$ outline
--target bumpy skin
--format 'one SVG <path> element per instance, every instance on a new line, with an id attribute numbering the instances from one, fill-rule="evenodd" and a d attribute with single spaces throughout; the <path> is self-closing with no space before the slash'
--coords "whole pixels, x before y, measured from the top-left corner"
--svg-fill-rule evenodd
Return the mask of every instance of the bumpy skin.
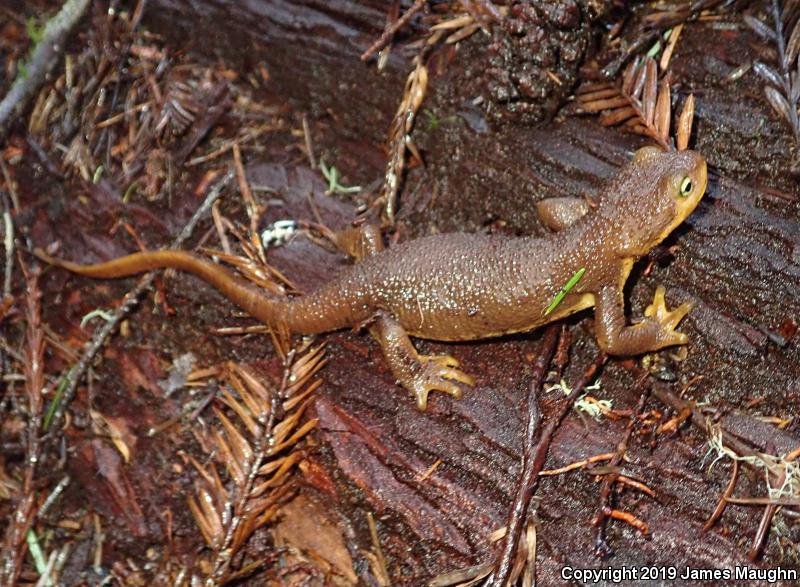
<path id="1" fill-rule="evenodd" d="M 519 238 L 458 233 L 424 237 L 385 250 L 375 229 L 345 231 L 333 238 L 341 249 L 360 261 L 323 287 L 306 296 L 290 299 L 272 297 L 221 267 L 192 254 L 178 251 L 139 253 L 97 265 L 83 266 L 39 256 L 78 274 L 102 278 L 122 277 L 151 269 L 173 267 L 196 274 L 250 314 L 269 325 L 284 325 L 292 332 L 310 334 L 367 324 L 382 346 L 386 359 L 399 383 L 415 393 L 420 410 L 426 408 L 428 391 L 437 390 L 460 396 L 459 383 L 472 384 L 472 378 L 457 369 L 458 363 L 451 356 L 429 357 L 417 354 L 408 336 L 447 341 L 471 340 L 530 330 L 586 308 L 595 307 L 597 341 L 602 349 L 610 354 L 633 355 L 687 342 L 687 337 L 674 329 L 691 307 L 686 303 L 671 312 L 666 309 L 663 288 L 659 287 L 643 321 L 628 327 L 624 314 L 623 288 L 633 263 L 661 241 L 693 211 L 706 188 L 706 163 L 700 154 L 691 151 L 663 153 L 654 148 L 644 148 L 603 190 L 593 211 L 583 202 L 560 198 L 554 207 L 541 207 L 548 225 L 561 231 L 544 238 Z M 546 310 L 560 290 L 582 267 L 586 272 L 552 312 Z"/>

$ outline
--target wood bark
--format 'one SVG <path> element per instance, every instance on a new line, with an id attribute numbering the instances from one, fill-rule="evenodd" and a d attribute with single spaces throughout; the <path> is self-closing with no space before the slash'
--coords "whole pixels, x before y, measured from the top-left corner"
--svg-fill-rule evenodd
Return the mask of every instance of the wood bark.
<path id="1" fill-rule="evenodd" d="M 742 436 L 787 450 L 799 445 L 797 407 L 800 396 L 800 348 L 792 334 L 800 317 L 800 222 L 797 184 L 787 176 L 792 148 L 790 133 L 770 110 L 756 79 L 746 78 L 735 84 L 725 79 L 757 40 L 743 32 L 733 38 L 708 22 L 689 24 L 673 58 L 674 82 L 684 97 L 692 90 L 698 97 L 695 147 L 707 156 L 713 172 L 707 196 L 689 220 L 662 246 L 655 262 L 638 264 L 629 285 L 630 314 L 639 317 L 658 283 L 666 284 L 670 306 L 689 299 L 697 305 L 681 328 L 692 340 L 686 360 L 670 363 L 659 375 L 676 378 L 675 391 L 699 375 L 686 396 L 731 410 L 745 409 L 749 400 L 765 396 L 758 413 L 795 418 L 785 432 L 769 427 L 752 434 L 753 418 L 728 424 Z M 460 345 L 421 343 L 420 351 L 453 353 L 478 381 L 459 402 L 438 395 L 423 414 L 392 380 L 375 343 L 358 334 L 342 333 L 331 336 L 330 361 L 315 405 L 323 448 L 313 456 L 308 490 L 331 500 L 354 528 L 353 554 L 371 549 L 365 514 L 373 511 L 395 584 L 419 585 L 438 573 L 493 559 L 496 553 L 487 536 L 504 524 L 521 463 L 525 390 L 538 334 Z M 426 167 L 409 173 L 401 199 L 401 219 L 406 233 L 479 229 L 491 223 L 519 232 L 544 232 L 534 217 L 534 202 L 550 195 L 591 195 L 644 141 L 598 125 L 596 117 L 576 116 L 573 109 L 542 127 L 475 124 L 475 111 L 466 111 L 456 82 L 465 69 L 479 67 L 484 40 L 478 35 L 467 41 L 469 49 L 451 56 L 445 72 L 433 79 L 426 104 L 444 124 L 437 130 L 418 129 L 414 136 L 426 157 Z M 203 21 L 211 33 L 193 48 L 224 52 L 227 38 L 248 39 L 252 51 L 233 55 L 248 63 L 266 62 L 272 84 L 267 87 L 312 116 L 319 145 L 355 178 L 373 180 L 383 176 L 383 144 L 409 68 L 408 51 L 397 46 L 383 74 L 357 57 L 382 32 L 388 5 L 373 1 L 227 3 L 208 0 L 159 0 L 151 26 L 177 25 L 188 31 Z M 762 510 L 729 507 L 718 527 L 704 534 L 702 526 L 727 482 L 729 463 L 712 468 L 705 437 L 685 427 L 678 435 L 634 441 L 625 470 L 656 490 L 656 500 L 628 490 L 618 496 L 618 506 L 648 523 L 649 537 L 622 523 L 612 523 L 609 539 L 617 552 L 607 561 L 593 556 L 597 485 L 588 474 L 580 472 L 544 479 L 537 496 L 538 577 L 543 585 L 559 584 L 562 566 L 587 567 L 649 565 L 708 568 L 748 564 L 746 553 Z M 560 427 L 547 466 L 555 467 L 614 449 L 626 422 L 596 421 L 573 415 Z M 268 165 L 251 171 L 269 174 L 287 204 L 272 214 L 308 216 L 307 197 L 310 189 L 331 226 L 346 224 L 354 208 L 321 195 L 325 187 L 308 169 L 286 173 Z M 341 259 L 302 241 L 277 252 L 272 261 L 307 289 L 322 281 Z M 596 351 L 588 315 L 568 321 L 575 337 L 567 380 L 574 380 Z M 622 410 L 638 402 L 627 391 L 634 385 L 622 362 L 605 368 L 601 395 Z M 736 495 L 764 496 L 763 480 L 754 474 L 739 481 Z M 774 567 L 781 561 L 775 536 L 757 566 Z M 362 581 L 372 583 L 366 565 L 360 565 Z M 552 398 L 542 397 L 546 419 Z"/>

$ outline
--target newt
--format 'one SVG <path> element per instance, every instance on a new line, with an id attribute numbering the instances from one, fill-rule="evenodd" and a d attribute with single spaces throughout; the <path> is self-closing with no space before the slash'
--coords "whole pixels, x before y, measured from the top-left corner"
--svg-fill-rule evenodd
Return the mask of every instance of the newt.
<path id="1" fill-rule="evenodd" d="M 36 253 L 46 261 L 80 275 L 98 278 L 119 278 L 158 268 L 174 268 L 195 274 L 249 314 L 271 327 L 282 326 L 292 333 L 313 334 L 367 325 L 381 346 L 387 362 L 398 383 L 415 394 L 418 408 L 426 409 L 429 391 L 437 390 L 460 398 L 463 385 L 473 385 L 473 378 L 460 370 L 458 361 L 449 355 L 429 356 L 418 354 L 409 337 L 445 341 L 466 341 L 528 331 L 594 306 L 596 339 L 600 348 L 611 355 L 635 355 L 689 342 L 675 327 L 693 306 L 686 301 L 670 312 L 665 305 L 665 289 L 659 285 L 642 321 L 629 326 L 625 316 L 623 290 L 634 262 L 662 241 L 694 210 L 706 190 L 707 174 L 705 159 L 694 151 L 668 152 L 645 146 L 603 188 L 591 206 L 581 198 L 553 198 L 539 203 L 538 214 L 554 232 L 543 238 L 457 233 L 428 236 L 384 249 L 378 228 L 349 229 L 334 236 L 337 246 L 357 261 L 328 283 L 309 294 L 291 298 L 267 293 L 212 261 L 189 252 L 169 250 L 137 253 L 95 265 L 80 265 L 52 258 L 40 250 Z"/>

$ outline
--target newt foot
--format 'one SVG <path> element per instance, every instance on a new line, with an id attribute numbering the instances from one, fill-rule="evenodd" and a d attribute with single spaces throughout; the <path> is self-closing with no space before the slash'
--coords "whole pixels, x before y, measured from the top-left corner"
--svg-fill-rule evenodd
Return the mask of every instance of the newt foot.
<path id="1" fill-rule="evenodd" d="M 653 301 L 644 311 L 645 317 L 655 321 L 659 327 L 659 335 L 660 347 L 687 344 L 689 340 L 687 335 L 676 331 L 675 329 L 682 319 L 690 312 L 693 307 L 692 302 L 685 302 L 670 312 L 666 307 L 665 298 L 665 288 L 660 285 L 656 289 Z"/>
<path id="2" fill-rule="evenodd" d="M 447 393 L 457 399 L 462 397 L 462 389 L 456 382 L 471 386 L 474 384 L 474 378 L 457 369 L 459 363 L 454 357 L 447 355 L 419 355 L 418 369 L 412 377 L 409 387 L 415 394 L 417 398 L 417 408 L 424 411 L 427 407 L 428 395 L 430 391 L 439 391 Z"/>

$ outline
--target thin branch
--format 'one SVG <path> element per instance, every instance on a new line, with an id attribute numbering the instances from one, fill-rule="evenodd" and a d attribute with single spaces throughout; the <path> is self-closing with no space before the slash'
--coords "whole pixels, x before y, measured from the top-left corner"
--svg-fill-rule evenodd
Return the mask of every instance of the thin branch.
<path id="1" fill-rule="evenodd" d="M 423 47 L 419 54 L 414 59 L 415 68 L 408 76 L 405 87 L 403 97 L 391 125 L 389 141 L 390 156 L 387 162 L 382 197 L 385 209 L 384 213 L 389 224 L 394 224 L 397 208 L 397 198 L 403 179 L 403 175 L 406 165 L 406 154 L 409 150 L 418 160 L 422 160 L 410 136 L 413 129 L 417 113 L 426 95 L 428 82 L 428 70 L 424 62 L 428 47 Z"/>
<path id="2" fill-rule="evenodd" d="M 542 391 L 545 374 L 555 351 L 559 328 L 551 325 L 546 331 L 537 357 L 533 367 L 533 374 L 529 388 L 527 403 L 528 409 L 524 450 L 523 467 L 515 498 L 512 506 L 502 553 L 498 567 L 488 583 L 492 587 L 505 587 L 512 569 L 519 542 L 521 531 L 525 523 L 529 502 L 538 479 L 538 471 L 534 471 L 536 458 L 532 458 L 530 451 L 536 446 L 536 433 L 539 429 L 540 417 L 538 398 Z"/>
<path id="3" fill-rule="evenodd" d="M 304 452 L 294 447 L 318 424 L 316 418 L 302 422 L 303 413 L 313 400 L 312 394 L 323 381 L 315 376 L 325 366 L 324 345 L 312 346 L 304 342 L 302 355 L 298 356 L 297 349 L 291 351 L 284 362 L 284 373 L 280 386 L 271 386 L 244 367 L 231 362 L 221 370 L 224 383 L 219 399 L 231 410 L 231 418 L 218 409 L 213 410 L 221 425 L 213 431 L 211 446 L 216 463 L 202 464 L 191 459 L 201 477 L 196 484 L 196 495 L 188 498 L 189 507 L 212 553 L 211 559 L 201 566 L 209 569 L 204 582 L 209 586 L 230 583 L 247 565 L 235 571 L 233 565 L 243 563 L 237 555 L 252 534 L 274 517 L 280 504 L 294 491 L 287 474 L 304 458 Z M 217 465 L 223 466 L 229 476 L 227 482 L 217 473 Z"/>
<path id="4" fill-rule="evenodd" d="M 3 300 L 7 299 L 11 295 L 11 291 L 13 271 L 14 245 L 15 241 L 14 236 L 14 225 L 10 202 L 8 194 L 4 190 L 1 191 L 3 203 L 4 246 L 5 252 L 5 261 L 3 285 Z"/>
<path id="5" fill-rule="evenodd" d="M 738 477 L 739 465 L 739 461 L 734 460 L 730 481 L 725 491 L 719 501 L 717 506 L 712 514 L 708 519 L 704 525 L 703 530 L 706 531 L 710 530 L 721 516 L 727 506 L 728 500 L 732 495 L 735 488 Z"/>
<path id="6" fill-rule="evenodd" d="M 690 409 L 692 414 L 691 419 L 692 424 L 705 433 L 710 436 L 713 431 L 708 421 L 697 407 L 695 407 L 691 401 L 681 399 L 672 392 L 668 384 L 656 382 L 652 388 L 652 394 L 662 403 L 679 412 L 685 409 Z M 729 447 L 739 455 L 749 457 L 758 457 L 759 453 L 747 444 L 725 430 L 721 430 L 721 437 L 724 444 Z M 631 369 L 635 374 L 640 375 L 641 371 L 638 369 Z M 745 461 L 745 464 L 750 464 Z"/>
<path id="7" fill-rule="evenodd" d="M 25 389 L 28 402 L 27 410 L 28 414 L 25 431 L 25 466 L 24 483 L 19 500 L 15 506 L 13 514 L 9 514 L 2 554 L 0 558 L 0 585 L 15 585 L 21 574 L 27 548 L 26 538 L 36 516 L 37 506 L 36 468 L 41 459 L 42 445 L 40 434 L 42 415 L 44 380 L 44 335 L 41 322 L 41 294 L 38 284 L 38 272 L 30 273 L 22 263 L 26 286 L 26 304 L 25 311 L 27 324 L 25 362 Z"/>
<path id="8" fill-rule="evenodd" d="M 582 377 L 570 393 L 562 402 L 560 407 L 541 434 L 538 443 L 534 444 L 536 427 L 539 418 L 536 396 L 540 391 L 543 378 L 539 373 L 539 368 L 543 370 L 547 366 L 540 367 L 540 359 L 544 360 L 545 353 L 548 364 L 555 348 L 557 327 L 553 327 L 546 332 L 539 358 L 534 365 L 534 377 L 529 393 L 529 417 L 526 432 L 526 443 L 523 470 L 517 494 L 511 512 L 505 544 L 498 568 L 486 583 L 492 587 L 505 587 L 512 571 L 522 528 L 524 527 L 528 506 L 534 490 L 538 483 L 538 477 L 544 466 L 551 442 L 556 430 L 590 381 L 594 379 L 598 370 L 604 365 L 608 357 L 602 351 L 585 371 Z M 535 445 L 535 451 L 531 452 Z"/>
<path id="9" fill-rule="evenodd" d="M 20 70 L 6 97 L 0 103 L 0 141 L 3 141 L 11 125 L 26 107 L 28 102 L 38 91 L 55 65 L 59 56 L 62 52 L 67 39 L 82 17 L 90 3 L 89 0 L 67 0 L 57 14 L 49 20 L 42 34 L 42 38 L 36 45 L 30 58 Z"/>
<path id="10" fill-rule="evenodd" d="M 649 374 L 642 374 L 634 387 L 633 395 L 639 394 L 638 406 L 632 413 L 623 437 L 619 444 L 615 455 L 606 466 L 612 471 L 604 476 L 600 492 L 600 502 L 599 511 L 592 524 L 598 527 L 595 544 L 595 553 L 601 557 L 607 556 L 611 551 L 606 539 L 605 534 L 608 519 L 612 517 L 614 511 L 611 506 L 611 492 L 615 483 L 619 480 L 620 476 L 619 466 L 622 462 L 627 452 L 628 443 L 633 432 L 639 413 L 643 410 L 645 402 L 649 394 L 643 392 L 650 389 L 647 385 Z"/>
<path id="11" fill-rule="evenodd" d="M 77 390 L 78 385 L 86 371 L 105 342 L 116 330 L 121 322 L 126 318 L 138 303 L 140 298 L 151 286 L 158 272 L 152 271 L 142 278 L 135 288 L 126 295 L 124 301 L 113 313 L 110 319 L 96 332 L 89 343 L 85 346 L 85 350 L 80 360 L 65 376 L 66 382 L 61 400 L 54 413 L 48 435 L 55 435 L 60 428 L 66 411 Z M 224 188 L 230 184 L 234 176 L 234 172 L 229 172 L 210 189 L 208 196 L 173 242 L 170 248 L 178 248 L 190 237 L 197 224 L 220 196 Z"/>
<path id="12" fill-rule="evenodd" d="M 393 23 L 385 29 L 383 33 L 368 49 L 364 51 L 360 57 L 361 61 L 367 61 L 372 55 L 385 47 L 391 40 L 395 33 L 401 29 L 411 18 L 415 14 L 421 10 L 425 5 L 428 0 L 415 0 L 414 4 L 399 18 Z"/>
<path id="13" fill-rule="evenodd" d="M 754 561 L 759 557 L 763 549 L 771 527 L 773 519 L 777 511 L 779 506 L 773 503 L 766 505 L 750 550 L 748 552 L 748 559 Z"/>

